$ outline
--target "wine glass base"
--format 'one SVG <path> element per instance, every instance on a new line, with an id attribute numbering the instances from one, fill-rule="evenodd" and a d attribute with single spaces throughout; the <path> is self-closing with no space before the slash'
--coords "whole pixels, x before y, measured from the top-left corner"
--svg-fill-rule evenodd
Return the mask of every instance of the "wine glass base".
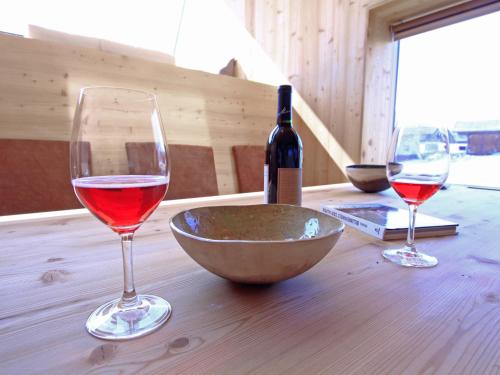
<path id="1" fill-rule="evenodd" d="M 419 252 L 413 252 L 405 248 L 401 249 L 390 249 L 382 251 L 382 256 L 386 259 L 392 262 L 405 267 L 427 268 L 436 266 L 438 263 L 438 258 Z"/>
<path id="2" fill-rule="evenodd" d="M 139 337 L 150 333 L 158 329 L 169 319 L 172 309 L 170 304 L 165 300 L 159 297 L 148 295 L 137 295 L 138 302 L 132 306 L 127 306 L 121 303 L 121 299 L 117 299 L 109 302 L 101 306 L 92 313 L 89 317 L 86 324 L 86 328 L 89 333 L 94 336 L 102 339 L 113 340 L 124 340 Z"/>

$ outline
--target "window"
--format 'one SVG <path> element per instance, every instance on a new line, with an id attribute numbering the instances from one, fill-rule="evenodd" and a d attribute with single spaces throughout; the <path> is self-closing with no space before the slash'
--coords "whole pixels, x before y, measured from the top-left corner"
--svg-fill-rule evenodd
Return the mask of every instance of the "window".
<path id="1" fill-rule="evenodd" d="M 461 184 L 500 187 L 500 82 L 500 48 L 498 48 L 500 31 L 500 11 L 399 40 L 399 52 L 395 120 L 397 125 L 413 124 L 420 125 L 440 124 L 448 128 L 452 161 L 448 182 Z"/>

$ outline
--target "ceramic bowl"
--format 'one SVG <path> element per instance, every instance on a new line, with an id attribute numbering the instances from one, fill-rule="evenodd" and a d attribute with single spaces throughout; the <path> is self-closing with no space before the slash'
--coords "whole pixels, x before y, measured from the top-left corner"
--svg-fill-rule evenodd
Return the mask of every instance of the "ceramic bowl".
<path id="1" fill-rule="evenodd" d="M 371 193 L 376 193 L 388 189 L 390 185 L 386 175 L 386 165 L 364 164 L 358 164 L 346 167 L 347 176 L 353 185 L 364 192 Z"/>
<path id="2" fill-rule="evenodd" d="M 344 225 L 341 221 L 320 212 L 306 208 L 288 205 L 272 205 L 201 207 L 180 212 L 169 221 L 174 236 L 186 253 L 200 265 L 209 271 L 224 278 L 240 283 L 265 284 L 277 282 L 299 275 L 312 267 L 322 259 L 334 246 L 344 229 Z"/>

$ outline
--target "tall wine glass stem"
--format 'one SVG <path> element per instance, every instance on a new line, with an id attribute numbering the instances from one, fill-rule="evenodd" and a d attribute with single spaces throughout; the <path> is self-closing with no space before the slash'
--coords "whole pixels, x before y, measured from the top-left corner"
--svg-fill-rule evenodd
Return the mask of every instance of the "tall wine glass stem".
<path id="1" fill-rule="evenodd" d="M 86 325 L 88 331 L 93 335 L 100 338 L 114 340 L 120 340 L 138 337 L 151 332 L 159 328 L 171 315 L 171 307 L 169 303 L 162 298 L 150 295 L 137 295 L 134 287 L 133 268 L 133 256 L 132 251 L 133 233 L 121 234 L 124 276 L 124 290 L 121 298 L 109 302 L 101 306 L 91 314 Z"/>
<path id="2" fill-rule="evenodd" d="M 417 206 L 413 204 L 409 204 L 409 224 L 406 245 L 407 251 L 412 251 L 410 252 L 416 253 L 417 252 L 414 239 L 415 235 L 415 225 L 417 209 Z"/>
<path id="3" fill-rule="evenodd" d="M 133 254 L 132 249 L 133 233 L 125 233 L 121 235 L 122 251 L 123 260 L 124 280 L 124 289 L 122 297 L 120 303 L 123 307 L 128 307 L 136 305 L 138 302 L 137 294 L 136 293 L 134 284 L 133 267 Z"/>

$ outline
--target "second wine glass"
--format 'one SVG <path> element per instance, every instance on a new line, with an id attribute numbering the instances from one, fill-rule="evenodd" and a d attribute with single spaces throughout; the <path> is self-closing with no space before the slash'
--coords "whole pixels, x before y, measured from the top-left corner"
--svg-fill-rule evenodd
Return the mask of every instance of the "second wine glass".
<path id="1" fill-rule="evenodd" d="M 387 259 L 402 266 L 411 267 L 432 267 L 437 265 L 438 261 L 436 257 L 417 251 L 414 238 L 417 207 L 436 193 L 447 179 L 449 167 L 449 153 L 448 134 L 446 128 L 422 126 L 420 127 L 404 127 L 395 129 L 388 155 L 387 164 L 387 176 L 391 185 L 396 192 L 409 206 L 409 222 L 407 240 L 405 246 L 401 248 L 383 250 L 382 255 Z"/>

